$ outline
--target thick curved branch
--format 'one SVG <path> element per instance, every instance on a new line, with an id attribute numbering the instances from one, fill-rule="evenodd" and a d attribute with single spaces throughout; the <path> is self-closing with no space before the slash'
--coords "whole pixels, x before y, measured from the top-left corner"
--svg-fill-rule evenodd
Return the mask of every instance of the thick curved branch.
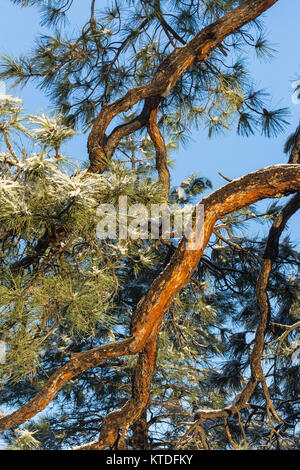
<path id="1" fill-rule="evenodd" d="M 91 159 L 89 170 L 94 173 L 103 173 L 107 167 L 107 163 L 112 157 L 121 140 L 121 139 L 146 126 L 150 118 L 151 113 L 156 107 L 156 101 L 151 98 L 145 99 L 143 111 L 135 118 L 129 122 L 118 126 L 114 129 L 108 137 L 104 139 L 106 143 L 103 149 L 102 158 L 97 160 Z M 93 141 L 92 132 L 89 137 L 89 142 L 88 146 L 90 150 Z"/>
<path id="2" fill-rule="evenodd" d="M 253 350 L 250 358 L 251 376 L 244 390 L 239 394 L 238 399 L 234 404 L 224 409 L 216 410 L 198 410 L 195 415 L 195 419 L 205 420 L 219 418 L 227 419 L 227 416 L 237 413 L 243 408 L 249 404 L 247 403 L 259 382 L 262 382 L 268 407 L 279 422 L 282 422 L 271 402 L 261 363 L 261 358 L 265 343 L 265 336 L 270 318 L 270 304 L 267 289 L 273 261 L 277 258 L 278 254 L 279 239 L 288 221 L 300 207 L 300 195 L 298 192 L 285 206 L 275 219 L 270 230 L 262 262 L 260 273 L 258 277 L 256 288 L 256 296 L 261 316 L 259 324 L 255 334 Z"/>
<path id="3" fill-rule="evenodd" d="M 268 9 L 275 4 L 278 0 L 247 0 L 243 4 L 232 11 L 226 14 L 215 22 L 201 30 L 190 42 L 179 48 L 175 48 L 164 61 L 160 65 L 149 83 L 129 90 L 124 96 L 112 103 L 108 104 L 103 104 L 101 112 L 96 119 L 88 139 L 88 150 L 89 154 L 91 171 L 100 172 L 105 171 L 107 163 L 104 162 L 112 157 L 111 149 L 116 147 L 117 135 L 113 132 L 108 138 L 106 135 L 106 130 L 113 119 L 121 113 L 127 111 L 141 101 L 151 97 L 166 97 L 187 68 L 203 60 L 218 46 L 222 43 L 224 39 L 238 29 L 255 19 Z M 124 126 L 128 126 L 132 125 L 132 132 L 137 124 L 136 119 Z M 113 146 L 109 141 L 114 141 Z"/>
<path id="4" fill-rule="evenodd" d="M 197 266 L 213 231 L 216 221 L 228 214 L 265 198 L 275 198 L 280 197 L 291 191 L 300 191 L 300 166 L 288 164 L 268 167 L 249 174 L 234 181 L 217 190 L 202 200 L 200 204 L 203 204 L 205 217 L 200 239 L 195 240 L 198 244 L 194 250 L 189 249 L 190 243 L 195 237 L 195 231 L 189 240 L 183 239 L 176 250 L 169 263 L 152 284 L 148 292 L 139 302 L 134 313 L 132 321 L 131 336 L 124 340 L 72 355 L 70 361 L 52 375 L 38 394 L 28 403 L 9 415 L 0 418 L 0 431 L 25 422 L 45 408 L 66 382 L 86 370 L 100 365 L 105 361 L 120 356 L 136 354 L 144 350 L 154 331 L 157 334 L 165 314 L 176 294 L 189 279 Z"/>
<path id="5" fill-rule="evenodd" d="M 156 104 L 155 108 L 151 111 L 147 127 L 150 137 L 154 145 L 156 152 L 156 168 L 158 172 L 159 181 L 162 185 L 167 197 L 170 189 L 170 175 L 167 163 L 167 151 L 165 143 L 164 138 L 161 133 L 159 127 L 157 123 L 157 117 L 159 106 L 161 99 L 159 98 L 155 100 Z"/>
<path id="6" fill-rule="evenodd" d="M 105 418 L 102 425 L 99 440 L 76 448 L 73 450 L 103 450 L 108 448 L 115 449 L 121 448 L 124 444 L 124 439 L 127 431 L 132 423 L 139 418 L 141 414 L 148 402 L 149 398 L 152 377 L 154 372 L 156 360 L 156 341 L 158 331 L 154 331 L 152 335 L 142 352 L 140 353 L 137 365 L 135 369 L 132 385 L 132 396 L 121 409 L 109 413 Z"/>

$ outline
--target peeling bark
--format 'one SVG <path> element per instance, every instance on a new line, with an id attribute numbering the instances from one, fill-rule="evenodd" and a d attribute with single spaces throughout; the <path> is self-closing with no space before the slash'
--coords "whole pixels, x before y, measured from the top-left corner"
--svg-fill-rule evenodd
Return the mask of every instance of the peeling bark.
<path id="1" fill-rule="evenodd" d="M 203 230 L 203 243 L 195 250 L 187 250 L 189 241 L 183 239 L 167 266 L 155 280 L 147 293 L 138 304 L 132 320 L 131 336 L 124 340 L 72 355 L 70 361 L 55 372 L 37 395 L 29 402 L 11 414 L 0 418 L 0 430 L 4 430 L 23 423 L 31 418 L 46 407 L 67 381 L 90 368 L 98 366 L 106 361 L 120 356 L 136 354 L 148 348 L 154 348 L 154 343 L 165 314 L 176 294 L 189 279 L 197 266 L 213 231 L 215 222 L 225 215 L 265 198 L 275 198 L 283 196 L 288 192 L 300 191 L 300 170 L 299 165 L 288 165 L 277 165 L 262 169 L 235 180 L 214 192 L 199 203 L 204 205 L 205 215 Z M 129 418 L 131 423 L 140 416 L 135 413 L 136 401 L 134 406 L 127 404 L 126 413 L 133 412 L 133 419 Z M 139 399 L 144 405 L 138 409 L 140 414 L 146 403 L 147 394 L 145 384 Z M 105 434 L 106 444 L 110 445 L 116 436 L 115 431 Z M 147 363 L 150 357 L 149 353 L 139 359 L 145 370 L 149 371 Z M 142 382 L 147 374 L 138 370 L 142 375 L 141 379 L 136 378 L 138 384 Z M 224 411 L 223 417 L 228 416 L 228 412 Z M 107 421 L 103 429 L 108 429 Z M 101 437 L 102 447 L 105 437 Z M 120 417 L 116 414 L 116 423 Z"/>

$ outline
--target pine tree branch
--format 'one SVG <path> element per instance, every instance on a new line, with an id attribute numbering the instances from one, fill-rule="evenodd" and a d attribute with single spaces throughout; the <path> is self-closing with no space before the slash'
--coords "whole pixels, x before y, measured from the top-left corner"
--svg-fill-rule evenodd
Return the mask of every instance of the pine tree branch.
<path id="1" fill-rule="evenodd" d="M 156 104 L 155 108 L 151 111 L 147 127 L 149 135 L 154 145 L 156 152 L 156 168 L 158 172 L 159 180 L 163 187 L 167 198 L 168 197 L 170 188 L 170 174 L 168 169 L 167 160 L 167 151 L 164 139 L 160 131 L 159 127 L 157 123 L 157 117 L 159 106 L 161 99 L 159 98 L 155 100 Z"/>
<path id="2" fill-rule="evenodd" d="M 18 158 L 9 140 L 9 138 L 5 129 L 4 126 L 1 126 L 0 130 L 3 135 L 7 148 L 13 158 L 16 163 L 20 163 L 19 162 Z"/>
<path id="3" fill-rule="evenodd" d="M 253 349 L 250 360 L 251 376 L 244 390 L 240 393 L 236 404 L 221 410 L 198 410 L 196 413 L 196 419 L 206 420 L 211 419 L 221 418 L 228 419 L 225 417 L 238 412 L 244 407 L 249 405 L 247 403 L 259 382 L 262 382 L 264 392 L 268 407 L 277 420 L 282 423 L 281 419 L 278 415 L 271 401 L 261 363 L 261 358 L 265 344 L 264 340 L 270 318 L 270 304 L 267 292 L 267 287 L 272 267 L 272 263 L 278 255 L 278 251 L 279 239 L 289 219 L 300 207 L 300 195 L 298 192 L 287 204 L 277 216 L 270 229 L 265 251 L 263 257 L 261 268 L 256 287 L 256 296 L 261 316 L 258 328 L 256 330 Z"/>
<path id="4" fill-rule="evenodd" d="M 156 100 L 149 98 L 145 100 L 143 110 L 139 115 L 129 122 L 118 126 L 117 126 L 106 139 L 105 152 L 103 155 L 105 159 L 96 162 L 96 166 L 92 160 L 90 166 L 90 171 L 94 173 L 102 173 L 106 170 L 107 166 L 107 160 L 111 159 L 122 138 L 123 138 L 141 129 L 146 126 L 150 118 L 151 113 L 156 107 Z"/>
<path id="5" fill-rule="evenodd" d="M 151 450 L 149 439 L 149 431 L 150 423 L 147 418 L 147 404 L 145 408 L 141 414 L 139 418 L 135 421 L 131 427 L 132 431 L 132 440 L 131 438 L 132 445 L 133 450 Z"/>
<path id="6" fill-rule="evenodd" d="M 300 123 L 295 133 L 294 139 L 294 143 L 289 159 L 288 163 L 292 163 L 295 164 L 300 163 Z"/>
<path id="7" fill-rule="evenodd" d="M 57 225 L 53 224 L 52 227 L 46 229 L 44 233 L 38 241 L 34 251 L 31 255 L 27 255 L 21 259 L 13 263 L 10 268 L 12 272 L 16 274 L 21 269 L 25 269 L 33 265 L 38 265 L 39 261 L 43 257 L 49 246 L 53 246 L 59 244 L 61 240 L 65 239 L 66 233 L 66 228 L 62 225 Z"/>
<path id="8" fill-rule="evenodd" d="M 117 144 L 115 140 L 117 135 L 113 132 L 108 138 L 106 135 L 106 130 L 113 119 L 120 114 L 129 110 L 136 104 L 151 97 L 166 97 L 182 75 L 188 68 L 201 61 L 206 59 L 211 52 L 222 43 L 224 39 L 238 29 L 255 19 L 268 9 L 275 4 L 278 0 L 247 0 L 245 3 L 228 13 L 214 23 L 201 30 L 190 42 L 183 46 L 174 50 L 160 65 L 149 83 L 129 90 L 124 96 L 112 103 L 103 105 L 102 109 L 95 121 L 92 129 L 88 138 L 88 149 L 90 161 L 90 167 L 91 171 L 103 173 L 107 166 L 107 160 L 111 159 L 113 154 L 111 149 L 116 148 Z M 132 131 L 135 131 L 135 119 L 132 122 Z M 114 144 L 110 145 L 110 139 L 114 140 Z M 130 127 L 125 128 L 129 131 Z"/>
<path id="9" fill-rule="evenodd" d="M 165 32 L 170 41 L 172 41 L 172 39 L 169 34 L 175 39 L 177 39 L 181 44 L 185 45 L 186 43 L 178 34 L 167 22 L 164 17 L 162 11 L 161 12 L 160 0 L 155 0 L 154 3 L 155 13 L 157 18 Z"/>
<path id="10" fill-rule="evenodd" d="M 154 281 L 146 294 L 140 301 L 137 306 L 132 319 L 131 336 L 124 340 L 72 355 L 70 360 L 53 374 L 37 395 L 29 402 L 11 414 L 0 418 L 0 430 L 4 430 L 20 424 L 30 419 L 46 407 L 67 381 L 90 368 L 98 366 L 106 361 L 120 356 L 131 355 L 139 353 L 149 346 L 149 341 L 154 342 L 165 314 L 169 308 L 176 294 L 190 278 L 197 266 L 213 231 L 216 221 L 228 214 L 265 198 L 275 198 L 284 196 L 287 191 L 300 191 L 300 170 L 299 165 L 286 164 L 268 167 L 249 174 L 234 181 L 215 191 L 200 202 L 204 207 L 205 216 L 202 231 L 203 237 L 195 240 L 195 233 L 193 233 L 190 240 L 182 239 L 169 263 Z M 256 386 L 253 380 L 246 394 L 241 399 L 241 405 L 244 405 Z M 197 245 L 195 250 L 189 250 L 191 241 L 194 241 Z M 229 415 L 226 410 L 220 414 L 224 418 Z M 212 410 L 215 416 L 217 412 Z M 257 360 L 254 355 L 253 361 Z"/>
<path id="11" fill-rule="evenodd" d="M 151 383 L 156 361 L 156 342 L 158 331 L 154 330 L 151 337 L 143 350 L 139 355 L 139 359 L 136 367 L 132 384 L 132 396 L 121 409 L 109 413 L 105 418 L 102 424 L 100 436 L 98 440 L 88 444 L 73 448 L 73 450 L 104 450 L 108 448 L 115 449 L 119 448 L 119 441 L 124 439 L 120 438 L 128 429 L 133 422 L 138 419 L 148 402 L 149 398 Z"/>

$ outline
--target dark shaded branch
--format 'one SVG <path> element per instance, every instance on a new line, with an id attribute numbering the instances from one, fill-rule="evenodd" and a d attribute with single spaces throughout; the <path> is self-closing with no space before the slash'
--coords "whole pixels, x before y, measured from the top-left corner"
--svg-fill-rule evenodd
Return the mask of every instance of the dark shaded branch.
<path id="1" fill-rule="evenodd" d="M 132 438 L 132 448 L 135 450 L 150 450 L 149 435 L 149 424 L 147 421 L 147 410 L 145 409 L 141 414 L 139 418 L 135 421 L 131 427 L 133 435 Z"/>
<path id="2" fill-rule="evenodd" d="M 21 269 L 25 269 L 32 265 L 37 266 L 40 260 L 44 255 L 48 248 L 58 246 L 65 237 L 67 233 L 66 228 L 63 224 L 53 224 L 50 228 L 46 228 L 45 232 L 38 241 L 35 248 L 33 253 L 31 255 L 27 255 L 23 258 L 15 262 L 11 267 L 12 272 L 17 273 Z"/>
<path id="3" fill-rule="evenodd" d="M 157 123 L 157 116 L 160 102 L 161 98 L 157 98 L 152 100 L 155 104 L 155 105 L 150 114 L 148 123 L 147 128 L 151 139 L 154 145 L 156 152 L 156 168 L 158 172 L 159 181 L 162 185 L 167 197 L 170 189 L 170 174 L 168 169 L 167 160 L 167 151 L 164 139 L 160 131 L 159 127 Z"/>
<path id="4" fill-rule="evenodd" d="M 161 10 L 160 4 L 160 0 L 155 0 L 154 3 L 155 13 L 157 18 L 165 32 L 167 36 L 170 40 L 171 42 L 170 34 L 174 39 L 178 40 L 181 44 L 185 45 L 186 43 L 177 33 L 167 22 L 165 19 Z"/>
<path id="5" fill-rule="evenodd" d="M 279 239 L 289 219 L 300 207 L 300 195 L 298 192 L 287 204 L 277 216 L 270 229 L 259 275 L 256 287 L 256 296 L 261 316 L 259 324 L 255 334 L 254 345 L 250 360 L 251 376 L 244 390 L 240 393 L 236 404 L 221 410 L 198 410 L 194 418 L 203 420 L 221 418 L 227 419 L 227 417 L 240 411 L 243 407 L 248 406 L 248 402 L 258 383 L 261 381 L 267 402 L 267 406 L 279 422 L 282 422 L 275 409 L 271 401 L 268 390 L 261 363 L 261 357 L 264 349 L 265 341 L 265 334 L 267 330 L 270 318 L 270 304 L 267 289 L 268 284 L 273 261 L 277 258 L 278 254 Z"/>
<path id="6" fill-rule="evenodd" d="M 293 139 L 294 141 L 293 146 L 289 159 L 288 163 L 290 163 L 295 164 L 300 163 L 300 123 L 296 131 Z"/>
<path id="7" fill-rule="evenodd" d="M 127 432 L 132 423 L 138 419 L 148 402 L 149 398 L 151 383 L 156 361 L 156 345 L 157 331 L 154 331 L 144 349 L 139 355 L 138 363 L 136 367 L 132 384 L 132 395 L 129 401 L 120 409 L 109 413 L 105 418 L 102 424 L 99 440 L 76 448 L 73 450 L 103 450 L 108 448 L 115 449 L 120 448 L 119 443 L 121 442 L 123 448 L 123 443 Z"/>
<path id="8" fill-rule="evenodd" d="M 101 172 L 105 171 L 107 164 L 107 160 L 112 158 L 112 154 L 109 147 L 115 147 L 109 143 L 115 136 L 113 131 L 109 138 L 106 135 L 106 130 L 113 119 L 120 114 L 129 110 L 136 104 L 151 97 L 166 97 L 182 75 L 188 68 L 205 59 L 217 47 L 222 43 L 224 39 L 235 31 L 251 21 L 255 19 L 279 0 L 247 0 L 241 5 L 225 15 L 214 23 L 201 30 L 190 42 L 179 48 L 175 48 L 169 55 L 160 65 L 149 83 L 129 90 L 124 96 L 112 103 L 108 104 L 103 104 L 102 109 L 95 121 L 91 132 L 88 139 L 88 149 L 91 171 Z M 132 126 L 132 132 L 136 128 Z"/>

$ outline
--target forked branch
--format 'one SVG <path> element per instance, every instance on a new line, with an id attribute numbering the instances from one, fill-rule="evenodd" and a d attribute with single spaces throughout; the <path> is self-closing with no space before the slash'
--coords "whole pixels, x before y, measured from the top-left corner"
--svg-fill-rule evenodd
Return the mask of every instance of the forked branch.
<path id="1" fill-rule="evenodd" d="M 114 152 L 122 138 L 146 126 L 153 116 L 152 111 L 157 115 L 159 103 L 162 97 L 166 97 L 187 69 L 206 59 L 212 51 L 222 43 L 224 39 L 234 32 L 255 19 L 279 0 L 246 0 L 243 4 L 225 15 L 210 25 L 201 30 L 191 41 L 179 48 L 175 48 L 159 66 L 149 83 L 129 90 L 124 96 L 109 104 L 104 103 L 100 112 L 95 121 L 88 139 L 88 149 L 90 161 L 90 171 L 102 173 L 107 167 L 107 163 L 112 157 Z M 108 137 L 105 132 L 114 118 L 127 111 L 141 101 L 144 101 L 144 108 L 141 114 L 130 122 L 115 128 Z M 162 160 L 162 151 L 157 153 L 158 158 Z M 165 171 L 161 173 L 165 179 L 166 173 Z M 162 165 L 166 166 L 166 158 Z M 161 169 L 161 162 L 157 166 Z M 155 98 L 154 102 L 150 98 Z"/>
<path id="2" fill-rule="evenodd" d="M 198 264 L 213 231 L 216 221 L 228 214 L 265 198 L 275 198 L 283 196 L 288 192 L 295 192 L 300 191 L 300 170 L 299 165 L 276 165 L 262 169 L 235 180 L 214 192 L 201 201 L 204 207 L 204 222 L 199 239 L 195 239 L 195 233 L 191 235 L 191 240 L 182 239 L 179 245 L 167 266 L 154 281 L 147 293 L 139 302 L 133 315 L 131 333 L 127 339 L 73 355 L 68 363 L 54 373 L 36 396 L 29 402 L 14 412 L 0 419 L 0 430 L 4 430 L 23 423 L 31 418 L 46 407 L 67 381 L 90 368 L 98 366 L 108 360 L 121 356 L 138 354 L 148 347 L 150 341 L 153 347 L 164 316 L 176 294 L 184 285 L 188 281 Z M 196 245 L 194 250 L 188 249 L 193 240 Z M 247 396 L 239 398 L 246 403 Z M 224 418 L 228 415 L 225 411 L 222 417 Z M 111 445 L 111 441 L 107 441 L 107 446 Z M 105 445 L 104 440 L 101 445 Z"/>

